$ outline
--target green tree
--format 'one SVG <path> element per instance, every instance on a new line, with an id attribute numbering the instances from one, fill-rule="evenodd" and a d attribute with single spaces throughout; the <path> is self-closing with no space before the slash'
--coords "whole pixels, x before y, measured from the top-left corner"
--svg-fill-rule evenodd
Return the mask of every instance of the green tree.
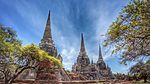
<path id="1" fill-rule="evenodd" d="M 13 64 L 13 60 L 14 62 L 13 57 L 14 59 L 14 54 L 16 54 L 15 56 L 19 55 L 20 54 L 20 50 L 21 42 L 16 38 L 17 36 L 15 32 L 15 30 L 14 32 L 11 28 L 0 25 L 0 70 L 1 76 L 5 81 L 6 84 L 8 83 L 6 82 L 10 79 L 9 77 L 10 73 L 13 69 L 12 70 Z"/>
<path id="2" fill-rule="evenodd" d="M 54 62 L 58 67 L 62 67 L 61 61 L 53 57 L 48 55 L 45 51 L 42 50 L 37 46 L 33 44 L 25 46 L 21 46 L 21 42 L 17 39 L 17 36 L 15 32 L 10 28 L 4 27 L 5 26 L 0 26 L 0 73 L 5 82 L 5 84 L 10 84 L 24 71 L 28 69 L 36 69 L 38 66 L 38 62 L 45 60 L 48 60 Z"/>
<path id="3" fill-rule="evenodd" d="M 132 66 L 130 70 L 130 74 L 136 76 L 136 79 L 143 78 L 145 83 L 146 81 L 147 83 L 147 80 L 150 75 L 150 70 L 149 72 L 150 68 L 150 63 L 149 62 L 150 60 L 145 63 L 141 62 L 140 62 L 133 66 Z"/>
<path id="4" fill-rule="evenodd" d="M 147 57 L 150 56 L 150 0 L 132 0 L 128 5 L 124 7 L 124 8 L 119 15 L 115 22 L 113 22 L 108 31 L 106 35 L 107 39 L 105 41 L 105 46 L 107 46 L 109 45 L 115 48 L 112 52 L 113 53 L 120 53 L 122 59 L 122 63 L 126 63 L 126 61 L 133 61 L 142 57 L 147 56 Z"/>

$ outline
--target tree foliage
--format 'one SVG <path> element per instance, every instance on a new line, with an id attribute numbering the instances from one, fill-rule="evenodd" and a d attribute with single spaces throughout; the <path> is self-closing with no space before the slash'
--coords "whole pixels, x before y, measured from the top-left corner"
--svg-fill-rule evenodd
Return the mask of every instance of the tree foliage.
<path id="1" fill-rule="evenodd" d="M 131 67 L 130 71 L 130 75 L 131 74 L 137 77 L 137 80 L 139 78 L 143 78 L 144 80 L 144 82 L 146 82 L 148 77 L 150 77 L 150 62 L 149 64 L 150 60 L 149 59 L 146 63 L 140 62 L 135 65 Z"/>
<path id="2" fill-rule="evenodd" d="M 62 67 L 61 61 L 60 60 L 55 58 L 56 57 L 49 56 L 48 53 L 47 53 L 39 48 L 39 47 L 33 44 L 25 46 L 22 48 L 23 53 L 22 51 L 22 56 L 25 58 L 32 59 L 28 61 L 32 61 L 34 60 L 41 61 L 46 60 L 53 61 L 58 67 Z"/>
<path id="3" fill-rule="evenodd" d="M 36 69 L 38 66 L 38 62 L 45 60 L 48 60 L 55 63 L 58 67 L 62 67 L 61 61 L 53 57 L 48 55 L 45 51 L 42 50 L 37 46 L 33 44 L 25 46 L 23 46 L 21 45 L 21 41 L 17 39 L 17 36 L 14 30 L 10 29 L 12 28 L 5 27 L 1 25 L 0 28 L 0 74 L 2 79 L 4 79 L 5 83 L 6 84 L 10 84 L 24 71 L 28 69 Z"/>
<path id="4" fill-rule="evenodd" d="M 106 35 L 107 39 L 105 41 L 105 46 L 111 45 L 116 48 L 111 52 L 114 53 L 121 53 L 122 62 L 131 61 L 132 61 L 144 56 L 150 56 L 150 0 L 132 0 L 128 5 L 124 7 L 124 8 L 119 15 L 115 22 L 113 22 L 108 31 Z"/>

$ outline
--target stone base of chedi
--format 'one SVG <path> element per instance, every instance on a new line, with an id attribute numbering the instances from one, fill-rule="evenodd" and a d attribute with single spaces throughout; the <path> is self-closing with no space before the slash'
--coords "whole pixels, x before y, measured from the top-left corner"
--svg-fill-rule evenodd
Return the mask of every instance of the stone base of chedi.
<path id="1" fill-rule="evenodd" d="M 57 75 L 56 75 L 58 71 L 57 70 L 55 67 L 56 67 L 52 61 L 45 60 L 41 62 L 40 61 L 39 66 L 37 71 L 37 75 L 35 80 L 35 84 L 44 84 L 42 83 L 47 84 L 45 83 L 52 84 L 58 84 L 58 80 Z"/>

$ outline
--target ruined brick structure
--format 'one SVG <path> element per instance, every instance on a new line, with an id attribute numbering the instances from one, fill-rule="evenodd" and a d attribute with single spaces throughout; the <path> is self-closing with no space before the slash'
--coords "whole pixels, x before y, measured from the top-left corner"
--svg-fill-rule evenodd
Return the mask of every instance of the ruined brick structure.
<path id="1" fill-rule="evenodd" d="M 70 79 L 69 77 L 63 68 L 58 68 L 58 67 L 53 65 L 53 63 L 47 60 L 42 61 L 44 62 L 40 62 L 39 67 L 37 73 L 36 79 L 39 80 L 52 80 L 65 81 L 69 81 Z M 47 21 L 43 37 L 40 44 L 39 45 L 42 50 L 46 51 L 49 55 L 54 57 L 60 59 L 62 63 L 62 58 L 60 54 L 57 53 L 57 49 L 54 44 L 54 42 L 52 38 L 51 29 L 50 14 L 50 12 L 49 12 Z"/>
<path id="2" fill-rule="evenodd" d="M 57 58 L 61 60 L 62 62 L 62 58 L 61 55 L 57 53 L 57 49 L 54 44 L 54 42 L 52 38 L 51 29 L 51 25 L 50 12 L 49 12 L 47 21 L 44 33 L 43 37 L 40 44 L 39 45 L 42 50 L 46 51 L 49 55 Z"/>
<path id="3" fill-rule="evenodd" d="M 101 50 L 99 46 L 99 57 L 97 63 L 93 63 L 93 59 L 90 63 L 90 60 L 86 52 L 86 50 L 85 48 L 83 34 L 82 35 L 81 42 L 81 46 L 79 54 L 77 58 L 77 62 L 73 65 L 71 73 L 67 73 L 64 69 L 65 68 L 59 68 L 53 64 L 53 62 L 46 60 L 40 62 L 38 68 L 38 70 L 32 70 L 26 71 L 21 75 L 20 75 L 18 79 L 24 80 L 27 79 L 33 79 L 35 80 L 35 84 L 44 84 L 43 81 L 49 82 L 52 81 L 56 83 L 58 83 L 58 81 L 65 81 L 82 80 L 93 80 L 110 79 L 112 77 L 112 73 L 110 68 L 107 66 L 103 60 Z M 60 54 L 58 54 L 57 49 L 54 44 L 54 42 L 52 38 L 51 27 L 51 21 L 50 12 L 49 12 L 47 21 L 43 37 L 41 40 L 41 43 L 39 45 L 42 50 L 46 51 L 49 55 L 54 57 L 60 59 L 62 63 L 63 60 Z M 50 83 L 53 84 L 55 83 Z"/>
<path id="4" fill-rule="evenodd" d="M 87 80 L 97 80 L 106 79 L 110 79 L 112 77 L 112 73 L 111 70 L 108 65 L 106 66 L 105 62 L 103 60 L 101 51 L 101 47 L 99 45 L 99 57 L 97 61 L 97 63 L 93 63 L 93 59 L 90 64 L 90 60 L 86 52 L 85 46 L 84 43 L 84 38 L 82 33 L 81 40 L 81 46 L 79 54 L 77 58 L 77 62 L 72 66 L 72 72 L 74 72 L 74 73 L 83 75 Z"/>

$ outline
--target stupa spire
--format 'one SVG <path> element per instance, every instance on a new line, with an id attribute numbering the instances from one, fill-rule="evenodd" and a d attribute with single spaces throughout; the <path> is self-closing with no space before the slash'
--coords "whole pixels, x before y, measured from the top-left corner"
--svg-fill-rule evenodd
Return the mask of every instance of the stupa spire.
<path id="1" fill-rule="evenodd" d="M 43 41 L 45 39 L 52 39 L 51 28 L 51 22 L 50 18 L 51 20 L 50 15 L 50 10 L 48 16 L 48 17 L 45 29 L 43 37 Z"/>
<path id="2" fill-rule="evenodd" d="M 99 44 L 99 59 L 103 59 L 102 56 L 101 50 L 101 46 Z"/>
<path id="3" fill-rule="evenodd" d="M 91 64 L 94 64 L 93 59 L 91 60 Z"/>
<path id="4" fill-rule="evenodd" d="M 83 33 L 81 35 L 81 45 L 80 52 L 84 52 L 85 50 L 84 40 Z"/>
<path id="5" fill-rule="evenodd" d="M 77 63 L 80 65 L 81 63 L 84 67 L 84 65 L 87 66 L 91 63 L 90 62 L 88 55 L 86 53 L 84 41 L 83 32 L 81 35 L 81 42 L 80 51 L 77 59 Z"/>

